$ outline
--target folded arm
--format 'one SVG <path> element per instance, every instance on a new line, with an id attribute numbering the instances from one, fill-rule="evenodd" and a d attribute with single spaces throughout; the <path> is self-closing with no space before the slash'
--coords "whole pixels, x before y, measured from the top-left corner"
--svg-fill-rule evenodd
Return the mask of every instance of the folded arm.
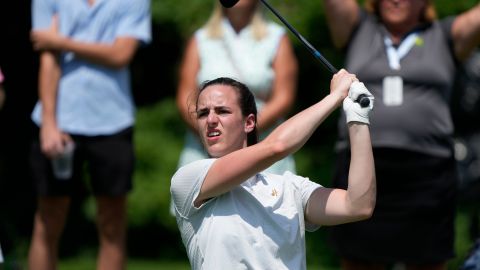
<path id="1" fill-rule="evenodd" d="M 55 15 L 51 28 L 44 30 L 35 30 L 31 32 L 31 38 L 34 49 L 41 51 L 47 50 L 58 51 L 66 51 L 73 52 L 77 56 L 93 63 L 106 66 L 113 68 L 122 68 L 129 64 L 132 59 L 139 44 L 139 41 L 133 37 L 117 37 L 113 43 L 98 43 L 78 41 L 66 36 L 61 35 L 58 31 L 58 20 Z"/>

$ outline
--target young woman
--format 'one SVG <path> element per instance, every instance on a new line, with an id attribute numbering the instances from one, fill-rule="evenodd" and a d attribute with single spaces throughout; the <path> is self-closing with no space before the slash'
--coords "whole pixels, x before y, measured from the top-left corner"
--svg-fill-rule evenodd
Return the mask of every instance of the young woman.
<path id="1" fill-rule="evenodd" d="M 373 106 L 373 97 L 354 75 L 342 70 L 332 78 L 330 94 L 322 100 L 284 122 L 262 141 L 257 142 L 256 109 L 254 97 L 245 85 L 229 78 L 219 78 L 204 84 L 200 89 L 196 103 L 197 125 L 198 134 L 211 158 L 193 162 L 179 169 L 172 178 L 171 191 L 178 224 L 193 269 L 306 269 L 304 237 L 305 229 L 314 230 L 321 225 L 331 225 L 361 220 L 369 217 L 374 210 L 376 189 L 374 167 L 370 141 L 368 116 Z M 348 190 L 324 188 L 306 178 L 287 172 L 281 175 L 263 172 L 266 167 L 301 148 L 315 130 L 341 103 L 346 111 L 352 154 Z M 354 101 L 362 93 L 371 98 L 370 107 L 364 108 Z"/>

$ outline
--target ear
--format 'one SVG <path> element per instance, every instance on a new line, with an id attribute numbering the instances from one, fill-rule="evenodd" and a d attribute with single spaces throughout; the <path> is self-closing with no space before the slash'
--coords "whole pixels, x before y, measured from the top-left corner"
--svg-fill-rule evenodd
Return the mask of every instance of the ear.
<path id="1" fill-rule="evenodd" d="M 256 119 L 254 115 L 255 114 L 250 114 L 246 117 L 245 122 L 245 127 L 244 129 L 246 133 L 251 133 L 249 132 L 253 131 L 256 125 Z"/>

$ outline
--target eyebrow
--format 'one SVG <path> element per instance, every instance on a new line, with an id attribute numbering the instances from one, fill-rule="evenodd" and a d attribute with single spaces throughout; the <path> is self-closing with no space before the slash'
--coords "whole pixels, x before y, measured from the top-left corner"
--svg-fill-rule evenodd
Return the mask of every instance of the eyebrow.
<path id="1" fill-rule="evenodd" d="M 215 105 L 214 110 L 224 109 L 228 110 L 232 109 L 228 106 L 216 106 Z M 202 112 L 210 109 L 208 107 L 204 107 L 199 109 L 198 108 L 197 112 Z"/>

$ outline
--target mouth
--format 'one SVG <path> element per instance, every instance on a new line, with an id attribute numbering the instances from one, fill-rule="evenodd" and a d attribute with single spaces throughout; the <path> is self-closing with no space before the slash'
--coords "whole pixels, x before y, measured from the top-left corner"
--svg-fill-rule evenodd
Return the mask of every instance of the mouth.
<path id="1" fill-rule="evenodd" d="M 206 139 L 210 144 L 214 144 L 215 143 L 219 140 L 222 133 L 219 130 L 215 129 L 210 129 L 212 130 L 207 130 L 206 135 Z"/>
<path id="2" fill-rule="evenodd" d="M 212 137 L 216 137 L 220 136 L 221 133 L 218 131 L 210 131 L 207 133 L 207 137 L 212 138 Z"/>

